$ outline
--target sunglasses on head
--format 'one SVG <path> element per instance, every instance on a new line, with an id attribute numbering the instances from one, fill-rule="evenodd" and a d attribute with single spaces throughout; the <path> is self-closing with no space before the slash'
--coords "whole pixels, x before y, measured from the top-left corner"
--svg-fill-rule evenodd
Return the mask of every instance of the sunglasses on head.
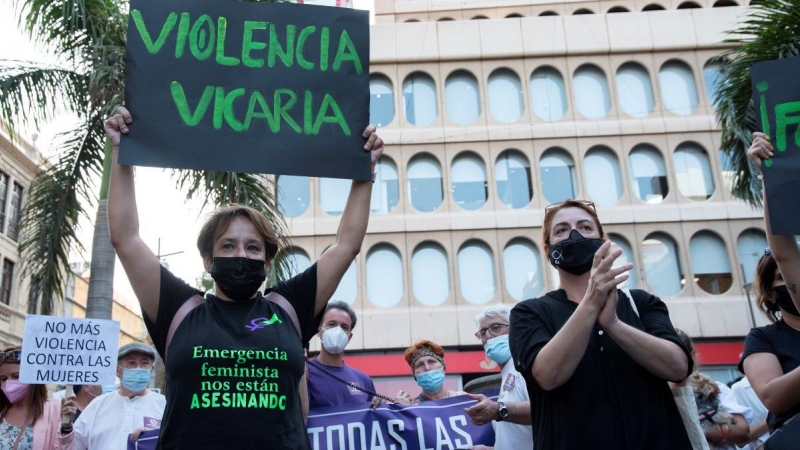
<path id="1" fill-rule="evenodd" d="M 21 357 L 22 353 L 21 350 L 14 350 L 12 351 L 4 352 L 0 353 L 0 364 L 7 362 L 10 363 L 17 363 L 21 362 Z"/>
<path id="2" fill-rule="evenodd" d="M 545 214 L 549 209 L 563 205 L 566 201 L 569 201 L 578 202 L 590 207 L 595 211 L 596 211 L 596 206 L 594 202 L 586 200 L 567 200 L 563 201 L 550 204 L 544 208 Z"/>

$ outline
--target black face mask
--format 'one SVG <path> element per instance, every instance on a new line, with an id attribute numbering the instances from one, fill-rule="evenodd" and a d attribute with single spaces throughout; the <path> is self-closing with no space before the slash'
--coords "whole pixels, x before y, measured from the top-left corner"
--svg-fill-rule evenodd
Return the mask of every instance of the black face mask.
<path id="1" fill-rule="evenodd" d="M 568 238 L 550 246 L 549 258 L 551 265 L 574 275 L 581 275 L 587 272 L 591 269 L 594 256 L 603 243 L 602 239 L 596 238 L 584 238 L 577 230 L 573 229 Z"/>
<path id="2" fill-rule="evenodd" d="M 241 257 L 214 257 L 211 269 L 210 274 L 221 291 L 233 301 L 241 301 L 251 299 L 266 278 L 266 274 L 265 261 Z"/>
<path id="3" fill-rule="evenodd" d="M 775 287 L 775 303 L 773 309 L 777 311 L 778 307 L 787 313 L 796 316 L 800 316 L 800 313 L 796 307 L 793 301 L 786 285 Z"/>

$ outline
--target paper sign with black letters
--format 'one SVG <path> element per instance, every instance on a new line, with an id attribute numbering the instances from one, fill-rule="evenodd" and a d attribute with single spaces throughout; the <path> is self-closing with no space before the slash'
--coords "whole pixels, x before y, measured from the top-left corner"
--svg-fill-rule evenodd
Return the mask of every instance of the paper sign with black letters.
<path id="1" fill-rule="evenodd" d="M 370 154 L 362 150 L 366 140 L 361 136 L 369 121 L 369 12 L 342 8 L 290 4 L 254 3 L 231 0 L 154 1 L 131 0 L 128 26 L 125 85 L 126 105 L 134 118 L 128 135 L 121 140 L 120 157 L 121 164 L 190 169 L 315 176 L 371 180 Z"/>
<path id="2" fill-rule="evenodd" d="M 774 156 L 769 160 L 763 160 L 762 169 L 773 235 L 800 235 L 800 159 L 800 85 L 797 81 L 800 73 L 800 56 L 755 64 L 751 68 L 753 99 L 756 108 L 757 128 L 769 136 L 774 149 Z"/>

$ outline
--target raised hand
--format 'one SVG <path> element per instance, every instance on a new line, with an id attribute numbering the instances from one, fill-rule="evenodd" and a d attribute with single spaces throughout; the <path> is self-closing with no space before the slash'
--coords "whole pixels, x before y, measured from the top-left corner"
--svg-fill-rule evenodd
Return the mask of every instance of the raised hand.
<path id="1" fill-rule="evenodd" d="M 769 160 L 773 155 L 774 148 L 770 142 L 770 138 L 766 134 L 759 132 L 753 132 L 753 141 L 747 153 L 748 157 L 755 166 L 756 166 L 760 172 L 762 168 L 762 160 Z"/>
<path id="2" fill-rule="evenodd" d="M 371 161 L 373 168 L 378 161 L 384 150 L 384 142 L 377 134 L 377 128 L 371 124 L 363 132 L 363 137 L 368 139 L 366 144 L 364 146 L 364 151 L 371 151 Z"/>
<path id="3" fill-rule="evenodd" d="M 105 122 L 104 126 L 106 134 L 114 147 L 118 147 L 120 143 L 120 138 L 121 134 L 126 134 L 129 132 L 128 125 L 132 122 L 132 118 L 128 110 L 125 107 L 119 106 L 114 115 L 108 118 Z"/>
<path id="4" fill-rule="evenodd" d="M 618 248 L 609 252 L 611 245 L 611 241 L 605 241 L 595 254 L 593 261 L 589 283 L 584 300 L 602 312 L 613 292 L 615 300 L 616 298 L 616 287 L 627 280 L 629 276 L 627 272 L 633 268 L 632 264 L 628 263 L 612 269 L 613 262 L 622 254 L 622 250 Z"/>

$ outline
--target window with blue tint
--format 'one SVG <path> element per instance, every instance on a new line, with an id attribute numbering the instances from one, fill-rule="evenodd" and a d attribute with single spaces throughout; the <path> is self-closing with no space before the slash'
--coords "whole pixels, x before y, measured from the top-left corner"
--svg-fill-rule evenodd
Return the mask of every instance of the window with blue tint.
<path id="1" fill-rule="evenodd" d="M 292 277 L 304 271 L 311 266 L 311 261 L 307 253 L 301 249 L 296 247 L 292 247 L 286 251 L 285 256 L 288 262 L 289 268 L 289 276 Z"/>
<path id="2" fill-rule="evenodd" d="M 430 212 L 435 210 L 442 204 L 443 198 L 443 191 L 441 167 L 438 161 L 431 155 L 424 154 L 413 157 L 409 165 L 407 177 L 409 201 L 416 210 L 423 212 Z"/>
<path id="3" fill-rule="evenodd" d="M 514 71 L 504 68 L 495 70 L 489 77 L 488 84 L 488 97 L 489 107 L 492 117 L 499 122 L 504 123 L 513 123 L 519 120 L 524 111 L 524 98 L 519 77 Z"/>
<path id="4" fill-rule="evenodd" d="M 694 142 L 687 142 L 678 146 L 674 153 L 674 163 L 678 188 L 682 195 L 688 199 L 700 201 L 708 199 L 713 195 L 715 188 L 710 163 L 706 151 Z"/>
<path id="5" fill-rule="evenodd" d="M 554 68 L 547 66 L 536 69 L 532 74 L 530 78 L 530 92 L 531 108 L 538 118 L 544 121 L 550 122 L 560 120 L 566 114 L 567 108 L 567 103 L 565 86 L 563 78 L 560 72 Z"/>
<path id="6" fill-rule="evenodd" d="M 286 217 L 297 217 L 303 214 L 308 208 L 310 200 L 310 177 L 285 175 L 282 175 L 277 177 L 278 201 L 279 211 Z"/>
<path id="7" fill-rule="evenodd" d="M 690 253 L 692 268 L 697 285 L 707 293 L 718 295 L 725 293 L 730 289 L 732 282 L 732 269 L 725 244 L 718 234 L 705 230 L 694 234 L 690 240 Z"/>
<path id="8" fill-rule="evenodd" d="M 713 105 L 719 86 L 720 75 L 719 72 L 721 65 L 718 63 L 707 63 L 703 70 L 703 75 L 707 99 L 709 104 Z"/>
<path id="9" fill-rule="evenodd" d="M 677 295 L 682 290 L 685 280 L 682 268 L 679 259 L 677 245 L 671 237 L 663 233 L 652 233 L 646 237 L 641 246 L 641 255 L 645 271 L 645 278 L 650 291 L 657 295 L 666 297 Z"/>
<path id="10" fill-rule="evenodd" d="M 668 193 L 668 184 L 665 165 L 661 154 L 657 149 L 650 145 L 646 144 L 641 144 L 634 147 L 629 156 L 629 165 L 631 176 L 631 183 L 634 194 L 645 203 L 654 204 L 662 202 Z"/>
<path id="11" fill-rule="evenodd" d="M 488 196 L 485 165 L 482 159 L 474 153 L 464 152 L 456 157 L 453 161 L 451 168 L 451 178 L 453 199 L 458 206 L 467 210 L 476 210 L 482 207 L 486 202 Z"/>
<path id="12" fill-rule="evenodd" d="M 530 165 L 528 159 L 520 152 L 516 150 L 505 150 L 499 156 L 495 165 L 495 173 L 498 197 L 502 203 L 514 209 L 523 208 L 529 204 L 533 193 L 532 189 Z"/>
<path id="13" fill-rule="evenodd" d="M 370 122 L 380 127 L 388 125 L 394 119 L 394 95 L 392 83 L 387 77 L 378 74 L 370 75 Z"/>
<path id="14" fill-rule="evenodd" d="M 494 268 L 494 260 L 491 250 L 485 243 L 475 240 L 471 240 L 462 245 L 458 252 L 458 272 L 460 291 L 461 295 L 469 302 L 475 304 L 481 304 L 489 302 L 494 296 L 496 292 L 496 284 Z"/>
<path id="15" fill-rule="evenodd" d="M 355 302 L 358 292 L 357 261 L 354 259 L 343 276 L 336 290 L 330 300 L 336 300 L 343 301 L 351 305 Z"/>
<path id="16" fill-rule="evenodd" d="M 623 186 L 621 172 L 618 159 L 615 153 L 606 147 L 602 146 L 595 146 L 588 151 L 584 159 L 584 172 L 587 192 L 589 197 L 598 205 L 607 206 L 616 204 L 622 196 L 623 192 Z"/>
<path id="17" fill-rule="evenodd" d="M 414 72 L 406 77 L 403 84 L 403 101 L 406 120 L 413 125 L 418 126 L 426 126 L 431 124 L 438 116 L 438 106 L 435 83 L 433 79 L 427 74 L 420 72 Z"/>
<path id="18" fill-rule="evenodd" d="M 527 239 L 517 238 L 508 243 L 503 251 L 504 273 L 505 288 L 511 297 L 518 301 L 535 298 L 542 292 L 544 284 L 540 257 L 537 247 Z"/>
<path id="19" fill-rule="evenodd" d="M 414 251 L 411 262 L 412 270 L 412 280 L 414 296 L 419 303 L 428 306 L 435 306 L 444 302 L 449 295 L 450 284 L 447 256 L 443 248 L 436 243 L 426 242 L 418 246 Z"/>
<path id="20" fill-rule="evenodd" d="M 637 287 L 637 276 L 636 269 L 637 265 L 634 260 L 634 256 L 632 248 L 627 240 L 623 236 L 613 233 L 609 233 L 608 238 L 612 243 L 612 245 L 617 247 L 622 250 L 622 254 L 614 261 L 612 268 L 616 268 L 629 263 L 633 264 L 633 268 L 626 273 L 630 276 L 626 281 L 619 285 L 620 289 L 626 288 L 629 289 L 633 289 Z"/>
<path id="21" fill-rule="evenodd" d="M 722 181 L 724 186 L 729 192 L 732 191 L 734 179 L 736 174 L 735 168 L 727 151 L 723 149 L 719 149 L 719 155 L 721 174 Z"/>
<path id="22" fill-rule="evenodd" d="M 590 64 L 586 64 L 576 69 L 573 79 L 573 95 L 576 108 L 583 117 L 590 119 L 597 119 L 605 117 L 611 108 L 609 89 L 605 74 L 602 70 L 595 66 Z"/>
<path id="23" fill-rule="evenodd" d="M 540 180 L 542 187 L 542 191 L 547 201 L 551 203 L 560 202 L 564 200 L 577 197 L 578 188 L 575 165 L 569 153 L 562 149 L 555 148 L 547 150 L 540 161 Z"/>
<path id="24" fill-rule="evenodd" d="M 367 297 L 374 306 L 386 308 L 393 307 L 402 299 L 404 290 L 402 261 L 399 253 L 393 246 L 386 244 L 378 244 L 367 253 L 366 271 Z"/>
<path id="25" fill-rule="evenodd" d="M 479 118 L 481 111 L 481 104 L 477 81 L 471 73 L 463 70 L 459 70 L 448 76 L 445 82 L 445 103 L 448 115 L 451 121 L 460 125 L 469 125 L 475 122 Z"/>
<path id="26" fill-rule="evenodd" d="M 399 202 L 399 185 L 397 168 L 394 162 L 388 156 L 382 156 L 375 169 L 375 181 L 371 196 L 371 212 L 379 214 L 385 214 L 389 213 L 396 207 Z"/>
<path id="27" fill-rule="evenodd" d="M 764 231 L 757 229 L 749 229 L 742 232 L 737 239 L 737 250 L 740 266 L 737 270 L 742 269 L 744 283 L 753 283 L 755 280 L 756 269 L 758 262 L 763 255 L 768 244 Z"/>
<path id="28" fill-rule="evenodd" d="M 342 214 L 346 204 L 352 182 L 351 180 L 343 179 L 323 178 L 319 178 L 319 193 L 320 205 L 325 213 L 329 215 L 337 216 Z"/>
<path id="29" fill-rule="evenodd" d="M 654 98 L 652 86 L 649 74 L 645 68 L 637 63 L 625 63 L 618 70 L 616 76 L 617 95 L 621 109 L 627 114 L 634 117 L 640 118 L 648 116 L 654 110 Z"/>
<path id="30" fill-rule="evenodd" d="M 659 72 L 659 77 L 662 101 L 667 110 L 677 115 L 690 115 L 695 111 L 698 105 L 698 98 L 697 89 L 693 73 L 690 67 L 684 62 L 676 60 L 670 60 L 663 64 Z"/>

